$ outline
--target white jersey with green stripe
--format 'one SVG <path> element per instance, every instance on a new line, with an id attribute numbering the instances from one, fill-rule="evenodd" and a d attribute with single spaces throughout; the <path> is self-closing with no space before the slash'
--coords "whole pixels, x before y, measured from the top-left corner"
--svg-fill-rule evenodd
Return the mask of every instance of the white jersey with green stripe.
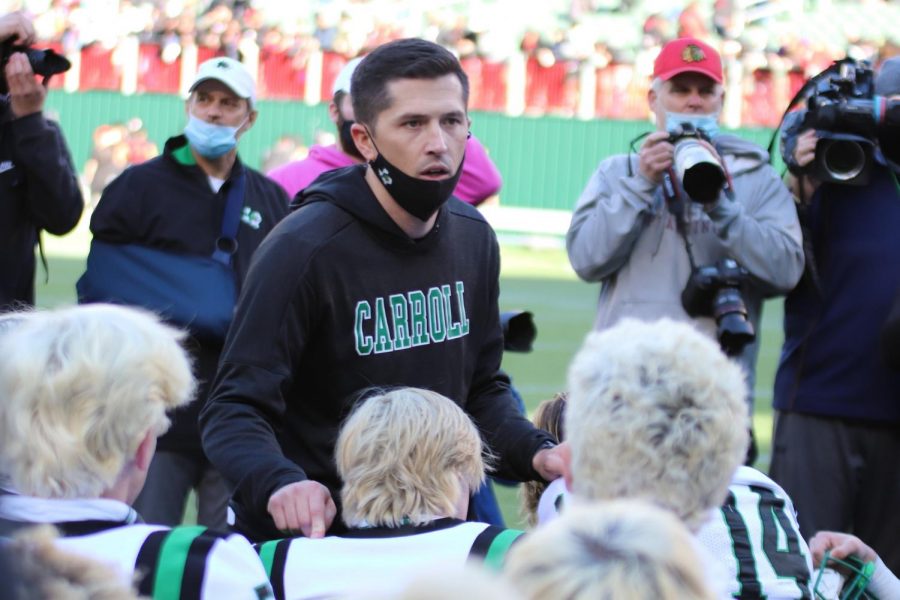
<path id="1" fill-rule="evenodd" d="M 740 467 L 733 477 L 725 503 L 720 509 L 711 511 L 711 518 L 696 535 L 699 553 L 708 582 L 718 597 L 745 600 L 764 598 L 771 600 L 811 599 L 810 585 L 811 559 L 808 547 L 800 534 L 792 502 L 782 488 L 761 472 L 748 467 Z M 569 500 L 569 494 L 562 480 L 556 480 L 546 489 L 541 498 L 538 509 L 538 525 L 552 521 Z"/>
<path id="2" fill-rule="evenodd" d="M 298 538 L 270 541 L 257 546 L 262 561 L 268 571 L 276 599 L 302 600 L 365 593 L 365 597 L 390 596 L 416 575 L 426 570 L 455 565 L 461 566 L 469 559 L 481 560 L 490 568 L 499 570 L 510 546 L 522 535 L 522 531 L 445 518 L 421 526 L 381 527 L 352 529 L 344 534 L 316 539 Z"/>
<path id="3" fill-rule="evenodd" d="M 240 535 L 216 532 L 197 526 L 167 527 L 140 523 L 138 515 L 125 503 L 107 499 L 66 500 L 37 498 L 12 494 L 0 496 L 0 517 L 9 528 L 25 527 L 35 524 L 51 524 L 61 532 L 55 544 L 63 550 L 92 559 L 107 566 L 120 577 L 123 584 L 136 586 L 141 596 L 158 600 L 179 600 L 185 598 L 204 600 L 223 599 L 264 600 L 273 596 L 262 564 L 249 542 Z"/>
<path id="4" fill-rule="evenodd" d="M 807 599 L 812 597 L 810 589 L 811 557 L 808 547 L 800 533 L 795 511 L 791 499 L 779 485 L 762 473 L 749 467 L 742 467 L 735 472 L 725 503 L 696 535 L 699 542 L 729 570 L 728 579 L 730 597 L 741 599 L 767 598 L 771 600 Z"/>

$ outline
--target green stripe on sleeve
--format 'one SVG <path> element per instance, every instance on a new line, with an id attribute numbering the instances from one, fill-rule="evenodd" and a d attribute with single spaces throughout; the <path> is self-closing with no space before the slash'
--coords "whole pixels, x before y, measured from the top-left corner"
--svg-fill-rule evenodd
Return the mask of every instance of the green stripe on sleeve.
<path id="1" fill-rule="evenodd" d="M 512 545 L 524 532 L 519 530 L 507 529 L 496 536 L 489 547 L 484 559 L 484 563 L 489 570 L 501 571 L 507 552 Z"/>
<path id="2" fill-rule="evenodd" d="M 259 545 L 258 552 L 260 559 L 264 566 L 267 576 L 271 581 L 271 575 L 276 549 L 280 540 L 275 540 L 269 541 Z"/>
<path id="3" fill-rule="evenodd" d="M 173 529 L 165 539 L 160 550 L 160 558 L 155 576 L 153 596 L 154 600 L 176 600 L 180 598 L 183 577 L 190 547 L 194 540 L 205 532 L 207 527 L 199 526 L 181 526 Z"/>

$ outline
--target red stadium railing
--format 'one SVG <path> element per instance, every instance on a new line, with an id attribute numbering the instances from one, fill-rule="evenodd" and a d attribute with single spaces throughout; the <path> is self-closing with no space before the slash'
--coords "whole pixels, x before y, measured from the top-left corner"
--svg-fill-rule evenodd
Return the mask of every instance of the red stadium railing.
<path id="1" fill-rule="evenodd" d="M 594 71 L 594 90 L 581 90 L 581 67 L 576 61 L 559 61 L 543 66 L 534 56 L 524 60 L 524 84 L 525 94 L 518 102 L 510 102 L 510 63 L 471 56 L 460 59 L 470 82 L 470 110 L 504 112 L 510 106 L 522 106 L 527 114 L 583 115 L 585 102 L 579 100 L 584 92 L 591 96 L 587 106 L 594 117 L 616 119 L 645 119 L 648 113 L 646 96 L 650 84 L 645 77 L 635 75 L 634 64 L 612 63 Z M 327 52 L 311 56 L 262 49 L 257 66 L 259 98 L 298 101 L 327 101 L 331 96 L 333 83 L 348 59 L 340 53 Z M 742 125 L 777 126 L 783 106 L 804 83 L 805 75 L 800 70 L 777 75 L 768 69 L 760 69 L 747 76 L 742 109 Z M 182 77 L 188 76 L 182 67 L 183 55 L 169 61 L 164 60 L 160 44 L 145 43 L 139 46 L 137 57 L 137 92 L 176 94 L 182 87 Z M 121 90 L 123 83 L 123 71 L 127 66 L 118 63 L 115 51 L 94 43 L 81 49 L 77 88 L 81 90 Z M 321 80 L 310 79 L 317 89 L 307 90 L 309 60 L 320 60 Z M 197 49 L 197 65 L 216 55 L 216 49 L 201 47 Z M 63 87 L 63 78 L 55 78 L 50 85 L 55 88 Z M 61 52 L 60 44 L 50 46 Z"/>
<path id="2" fill-rule="evenodd" d="M 88 90 L 120 90 L 122 82 L 121 70 L 115 63 L 113 59 L 115 50 L 106 48 L 99 43 L 83 47 L 80 53 L 79 89 Z"/>
<path id="3" fill-rule="evenodd" d="M 260 97 L 285 100 L 299 100 L 304 97 L 306 77 L 305 68 L 299 64 L 296 57 L 286 53 L 264 51 L 260 53 L 258 77 L 258 93 Z"/>
<path id="4" fill-rule="evenodd" d="M 477 57 L 467 57 L 460 61 L 470 80 L 470 96 L 469 105 L 472 110 L 499 112 L 505 111 L 507 106 L 507 66 L 505 62 L 491 61 Z"/>
<path id="5" fill-rule="evenodd" d="M 612 63 L 596 71 L 595 108 L 595 115 L 600 118 L 623 119 L 637 120 L 646 118 L 648 114 L 647 98 L 646 94 L 649 88 L 649 83 L 634 75 L 634 66 L 627 63 Z"/>
<path id="6" fill-rule="evenodd" d="M 167 94 L 178 94 L 180 87 L 182 64 L 182 58 L 180 54 L 174 61 L 168 62 L 163 60 L 161 44 L 142 44 L 139 46 L 137 88 L 137 92 L 143 92 Z"/>
<path id="7" fill-rule="evenodd" d="M 332 88 L 337 77 L 341 70 L 349 60 L 344 55 L 334 52 L 324 52 L 322 56 L 322 74 L 320 94 L 320 98 L 324 99 L 328 99 L 332 97 Z"/>

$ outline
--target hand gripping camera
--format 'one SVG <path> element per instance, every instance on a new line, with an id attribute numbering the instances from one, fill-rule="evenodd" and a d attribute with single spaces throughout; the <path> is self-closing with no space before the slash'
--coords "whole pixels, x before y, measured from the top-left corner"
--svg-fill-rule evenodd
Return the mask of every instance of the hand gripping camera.
<path id="1" fill-rule="evenodd" d="M 900 100 L 890 100 L 874 94 L 874 74 L 867 62 L 845 59 L 837 62 L 807 83 L 813 89 L 806 102 L 806 109 L 787 114 L 783 124 L 783 158 L 792 172 L 809 174 L 821 181 L 864 186 L 870 180 L 874 151 L 878 144 L 878 136 L 890 129 L 893 135 L 900 135 Z M 793 160 L 796 136 L 806 129 L 816 129 L 818 139 L 815 151 L 815 160 L 803 170 Z M 805 92 L 802 88 L 798 96 Z"/>
<path id="2" fill-rule="evenodd" d="M 683 190 L 693 201 L 705 204 L 715 202 L 727 181 L 725 170 L 716 158 L 700 140 L 710 141 L 701 130 L 688 123 L 684 123 L 670 135 L 669 140 L 674 146 L 673 171 Z"/>
<path id="3" fill-rule="evenodd" d="M 713 265 L 702 266 L 694 270 L 682 294 L 682 303 L 686 311 L 691 317 L 712 316 L 717 323 L 717 338 L 722 349 L 730 356 L 738 355 L 747 344 L 754 341 L 755 333 L 752 323 L 747 319 L 748 312 L 742 296 L 741 289 L 749 277 L 748 271 L 731 258 L 723 258 Z"/>
<path id="4" fill-rule="evenodd" d="M 12 54 L 19 52 L 24 53 L 28 59 L 32 69 L 35 74 L 43 77 L 43 83 L 46 84 L 52 76 L 67 71 L 72 67 L 70 61 L 63 56 L 50 49 L 36 49 L 25 46 L 15 45 L 14 40 L 10 38 L 0 44 L 0 94 L 7 94 L 9 89 L 3 72 Z"/>

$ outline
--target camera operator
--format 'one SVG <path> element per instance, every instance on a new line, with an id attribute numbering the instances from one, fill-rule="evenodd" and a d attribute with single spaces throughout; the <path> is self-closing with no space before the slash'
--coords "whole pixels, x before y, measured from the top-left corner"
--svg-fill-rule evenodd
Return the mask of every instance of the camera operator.
<path id="1" fill-rule="evenodd" d="M 900 520 L 896 513 L 900 498 L 900 373 L 889 369 L 879 351 L 879 339 L 900 285 L 900 188 L 897 183 L 899 131 L 889 120 L 877 128 L 877 148 L 873 154 L 870 177 L 862 186 L 818 179 L 810 175 L 816 156 L 824 150 L 816 141 L 833 138 L 833 132 L 785 128 L 785 163 L 793 165 L 789 183 L 798 193 L 798 204 L 807 244 L 807 273 L 785 302 L 785 341 L 775 383 L 774 405 L 778 412 L 774 435 L 771 474 L 795 500 L 802 532 L 807 538 L 820 530 L 848 531 L 867 541 L 895 573 L 900 569 Z M 875 102 L 900 100 L 900 56 L 884 62 L 874 82 Z M 849 98 L 845 104 L 866 104 L 866 99 Z"/>
<path id="2" fill-rule="evenodd" d="M 691 317 L 682 301 L 682 291 L 701 267 L 730 264 L 729 270 L 749 272 L 740 285 L 744 326 L 758 330 L 762 301 L 766 296 L 790 291 L 802 274 L 803 260 L 800 229 L 790 195 L 761 148 L 733 135 L 718 134 L 718 117 L 723 105 L 723 75 L 720 56 L 714 49 L 699 40 L 684 38 L 666 44 L 656 60 L 648 102 L 656 118 L 657 130 L 646 137 L 638 155 L 616 155 L 601 162 L 578 201 L 567 236 L 567 252 L 573 268 L 583 280 L 602 283 L 595 328 L 604 330 L 623 318 L 692 320 L 700 329 L 714 335 L 717 324 L 711 315 Z M 672 138 L 686 128 L 703 133 L 694 143 L 694 150 L 702 150 L 713 173 L 701 177 L 701 189 L 716 178 L 721 185 L 689 198 L 683 189 L 673 203 L 664 192 L 664 181 L 682 187 L 677 172 L 681 170 Z M 744 344 L 739 358 L 752 389 L 757 343 Z"/>
<path id="3" fill-rule="evenodd" d="M 4 50 L 3 83 L 9 93 L 0 99 L 0 213 L 0 313 L 14 307 L 34 304 L 35 247 L 41 228 L 58 235 L 68 233 L 77 223 L 83 210 L 83 201 L 69 152 L 58 126 L 43 118 L 42 111 L 47 92 L 44 86 L 36 80 L 31 64 L 24 53 L 16 52 L 7 57 Z M 34 30 L 29 20 L 19 12 L 0 17 L 0 41 L 7 49 L 9 41 L 21 47 L 29 45 L 34 41 Z"/>

